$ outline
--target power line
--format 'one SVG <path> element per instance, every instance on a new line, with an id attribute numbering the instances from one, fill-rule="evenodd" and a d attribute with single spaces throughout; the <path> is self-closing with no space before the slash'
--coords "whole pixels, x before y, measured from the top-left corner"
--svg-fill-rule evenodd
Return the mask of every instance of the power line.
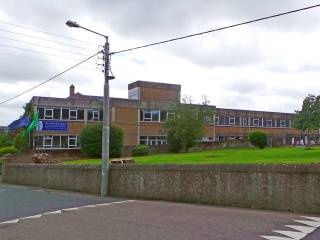
<path id="1" fill-rule="evenodd" d="M 56 44 L 65 45 L 70 47 L 82 49 L 87 50 L 93 52 L 95 51 L 93 50 L 88 48 L 82 47 L 77 45 L 69 44 L 63 42 L 52 40 L 47 39 L 39 37 L 33 36 L 34 35 L 25 34 L 4 29 L 0 29 L 0 31 L 5 32 L 7 32 L 13 34 L 24 36 L 31 38 L 38 39 L 36 40 L 41 40 L 51 42 Z M 100 45 L 95 45 L 98 46 Z"/>
<path id="2" fill-rule="evenodd" d="M 316 4 L 318 5 L 315 5 L 290 11 L 286 12 L 256 19 L 240 23 L 227 26 L 214 29 L 206 31 L 188 35 L 183 36 L 170 39 L 153 43 L 140 46 L 122 50 L 111 52 L 110 55 L 115 54 L 131 51 L 139 49 L 148 47 L 162 44 L 175 41 L 184 39 L 197 36 L 214 32 L 223 30 L 240 26 L 265 20 L 295 13 L 302 11 L 308 10 L 313 8 L 320 7 L 320 4 Z"/>
<path id="3" fill-rule="evenodd" d="M 18 55 L 10 53 L 2 52 L 0 52 L 0 54 L 5 55 L 14 56 L 12 57 L 22 58 L 31 59 L 31 60 L 44 62 L 57 64 L 61 65 L 65 65 L 65 63 L 58 62 L 45 60 L 40 58 L 36 58 L 22 55 Z M 95 68 L 79 67 L 78 68 L 94 71 L 101 71 Z"/>
<path id="4" fill-rule="evenodd" d="M 7 22 L 5 21 L 0 20 L 0 24 L 1 23 L 13 26 L 20 28 L 25 29 L 36 32 L 38 32 L 49 35 L 66 39 L 80 42 L 93 45 L 98 45 L 90 42 L 77 39 L 65 36 L 58 34 L 48 32 L 41 30 L 36 29 L 21 25 Z"/>
<path id="5" fill-rule="evenodd" d="M 6 47 L 13 48 L 25 51 L 33 52 L 34 53 L 47 55 L 60 58 L 65 59 L 80 61 L 80 59 L 71 58 L 59 55 L 49 53 L 41 51 L 32 50 L 32 49 L 23 48 L 15 46 L 8 45 L 6 44 L 0 43 L 0 46 L 4 46 Z M 90 62 L 88 63 L 95 64 L 97 63 Z"/>
<path id="6" fill-rule="evenodd" d="M 38 46 L 44 48 L 52 49 L 57 51 L 68 52 L 72 54 L 74 54 L 84 56 L 89 56 L 91 55 L 80 53 L 81 52 L 76 52 L 64 49 L 52 47 L 40 44 L 32 43 L 28 42 L 15 39 L 5 37 L 1 36 L 0 37 L 1 39 L 5 39 L 11 41 L 19 42 L 20 43 L 27 44 L 35 46 Z"/>
<path id="7" fill-rule="evenodd" d="M 21 96 L 22 95 L 33 90 L 34 89 L 39 87 L 50 81 L 51 81 L 67 72 L 80 65 L 85 62 L 101 53 L 103 51 L 100 51 L 76 64 L 59 73 L 48 79 L 26 90 L 8 99 L 1 102 L 0 101 L 0 105 L 1 105 L 10 101 Z"/>

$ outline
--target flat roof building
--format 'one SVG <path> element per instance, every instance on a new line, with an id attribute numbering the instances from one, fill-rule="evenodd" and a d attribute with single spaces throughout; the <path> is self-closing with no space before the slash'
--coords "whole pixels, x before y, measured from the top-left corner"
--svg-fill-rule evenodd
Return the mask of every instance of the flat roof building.
<path id="1" fill-rule="evenodd" d="M 110 124 L 118 126 L 122 128 L 124 132 L 124 147 L 131 147 L 139 144 L 156 145 L 165 145 L 167 142 L 166 137 L 166 133 L 162 126 L 170 113 L 171 106 L 175 102 L 180 102 L 181 94 L 181 85 L 142 81 L 136 81 L 128 85 L 128 98 L 110 98 Z M 87 95 L 75 92 L 75 86 L 71 84 L 70 89 L 69 96 L 65 98 L 58 98 L 34 96 L 30 101 L 34 110 L 39 112 L 39 122 L 38 127 L 33 134 L 33 149 L 78 149 L 80 140 L 79 136 L 82 130 L 86 125 L 94 123 L 101 122 L 103 118 L 103 97 Z M 293 123 L 295 114 L 287 113 L 230 109 L 218 108 L 215 106 L 209 106 L 216 112 L 212 118 L 212 123 L 206 124 L 204 134 L 202 141 L 207 142 L 218 141 L 222 141 L 230 139 L 242 139 L 247 137 L 250 131 L 262 131 L 266 133 L 271 140 L 279 140 L 284 144 L 291 144 L 293 138 L 300 138 L 301 132 L 293 127 Z"/>

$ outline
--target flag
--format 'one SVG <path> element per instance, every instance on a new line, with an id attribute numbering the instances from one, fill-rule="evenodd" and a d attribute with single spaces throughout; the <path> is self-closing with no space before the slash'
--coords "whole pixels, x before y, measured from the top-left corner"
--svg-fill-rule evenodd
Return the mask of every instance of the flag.
<path id="1" fill-rule="evenodd" d="M 39 119 L 39 114 L 37 111 L 34 115 L 33 119 L 29 126 L 28 125 L 27 129 L 22 132 L 22 136 L 26 136 L 29 133 L 34 129 L 37 127 Z"/>
<path id="2" fill-rule="evenodd" d="M 10 131 L 14 131 L 18 129 L 23 128 L 29 125 L 30 119 L 28 116 L 25 116 L 21 118 L 17 120 L 16 120 L 9 125 L 8 126 L 8 127 Z"/>

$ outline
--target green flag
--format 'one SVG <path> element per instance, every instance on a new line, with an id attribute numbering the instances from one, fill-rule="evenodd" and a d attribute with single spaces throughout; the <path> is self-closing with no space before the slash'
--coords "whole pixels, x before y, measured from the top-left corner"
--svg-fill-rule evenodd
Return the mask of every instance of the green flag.
<path id="1" fill-rule="evenodd" d="M 28 127 L 22 132 L 22 136 L 25 136 L 29 133 L 34 129 L 37 127 L 39 119 L 39 114 L 37 111 L 34 115 L 34 117 L 32 121 Z"/>

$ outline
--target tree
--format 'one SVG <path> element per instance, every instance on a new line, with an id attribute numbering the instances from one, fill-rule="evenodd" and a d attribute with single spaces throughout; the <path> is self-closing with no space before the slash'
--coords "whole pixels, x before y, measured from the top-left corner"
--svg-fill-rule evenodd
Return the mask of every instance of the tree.
<path id="1" fill-rule="evenodd" d="M 29 149 L 29 143 L 28 136 L 24 136 L 20 134 L 19 134 L 15 137 L 14 141 L 14 145 L 16 149 L 20 152 L 27 152 Z"/>
<path id="2" fill-rule="evenodd" d="M 302 106 L 302 110 L 300 111 L 296 111 L 297 115 L 296 115 L 294 123 L 294 127 L 301 130 L 305 132 L 308 137 L 310 131 L 320 129 L 320 96 L 317 96 L 309 94 L 304 100 Z"/>
<path id="3" fill-rule="evenodd" d="M 174 118 L 167 119 L 164 126 L 167 131 L 168 140 L 168 144 L 171 151 L 175 152 L 179 152 L 183 149 L 186 153 L 203 135 L 203 124 L 209 122 L 213 121 L 213 110 L 208 106 L 209 101 L 205 98 L 202 104 L 198 105 L 192 104 L 191 98 L 184 98 L 182 103 L 177 103 L 173 105 L 171 110 L 174 112 L 175 116 Z"/>
<path id="4" fill-rule="evenodd" d="M 265 133 L 261 132 L 251 132 L 249 135 L 249 139 L 252 145 L 257 147 L 261 149 L 265 148 L 267 145 L 267 135 Z"/>
<path id="5" fill-rule="evenodd" d="M 102 148 L 102 131 L 103 125 L 101 124 L 91 124 L 89 125 L 83 129 L 80 135 L 80 144 L 81 150 L 85 155 L 95 157 L 100 157 L 101 156 Z M 121 155 L 123 144 L 123 132 L 121 128 L 114 126 L 110 126 L 110 132 L 109 153 L 110 157 L 120 157 Z"/>
<path id="6" fill-rule="evenodd" d="M 13 138 L 7 133 L 3 131 L 0 131 L 0 148 L 9 146 L 13 145 Z"/>

